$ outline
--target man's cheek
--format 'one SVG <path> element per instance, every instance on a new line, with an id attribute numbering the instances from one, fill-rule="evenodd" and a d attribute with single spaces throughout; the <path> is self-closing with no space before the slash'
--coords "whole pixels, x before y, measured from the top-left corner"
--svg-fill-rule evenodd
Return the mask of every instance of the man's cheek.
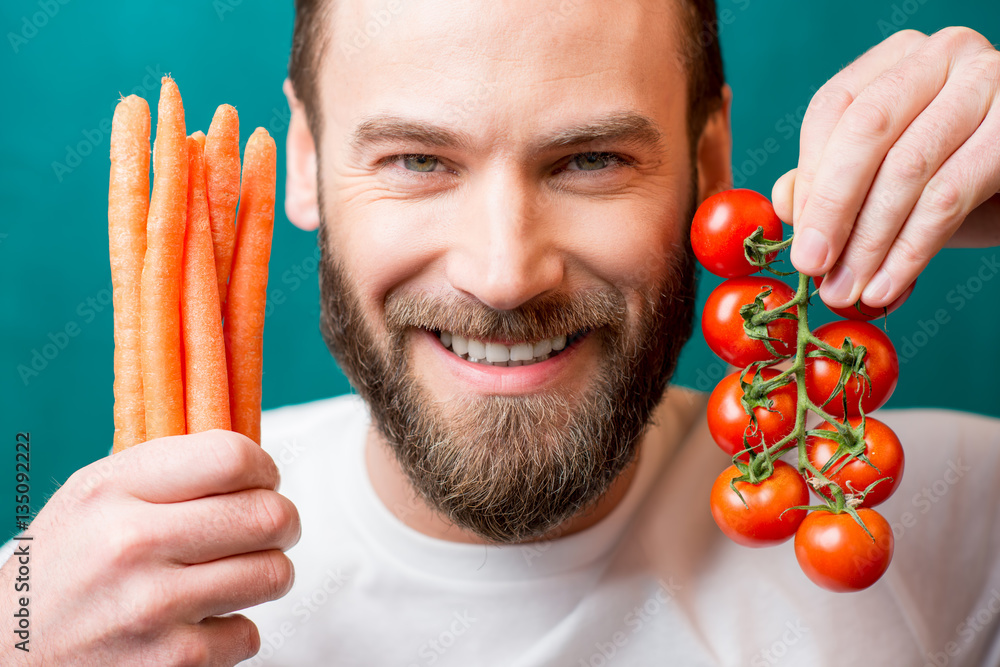
<path id="1" fill-rule="evenodd" d="M 664 276 L 672 271 L 675 264 L 674 255 L 680 250 L 674 244 L 656 234 L 623 234 L 606 240 L 604 246 L 607 250 L 599 256 L 592 256 L 592 266 L 595 274 L 624 293 L 645 293 L 663 280 Z"/>
<path id="2" fill-rule="evenodd" d="M 434 207 L 375 193 L 369 190 L 352 198 L 342 199 L 337 206 L 338 216 L 330 241 L 348 264 L 354 281 L 365 285 L 365 290 L 380 289 L 386 291 L 412 278 L 426 274 L 429 266 L 435 259 L 446 251 L 451 237 L 451 215 Z"/>
<path id="3" fill-rule="evenodd" d="M 637 248 L 632 266 L 628 273 L 628 284 L 642 291 L 648 291 L 651 287 L 659 284 L 677 271 L 684 263 L 683 259 L 687 249 L 687 226 L 679 218 L 663 218 L 649 229 L 645 236 L 648 241 Z"/>

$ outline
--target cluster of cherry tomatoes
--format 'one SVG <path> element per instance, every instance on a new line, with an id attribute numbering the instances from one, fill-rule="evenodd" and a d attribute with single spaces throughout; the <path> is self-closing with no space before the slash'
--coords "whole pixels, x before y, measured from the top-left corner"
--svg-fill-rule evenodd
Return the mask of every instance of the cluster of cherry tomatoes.
<path id="1" fill-rule="evenodd" d="M 874 309 L 859 302 L 854 308 L 834 309 L 843 319 L 809 330 L 807 312 L 812 287 L 809 277 L 798 273 L 798 289 L 794 291 L 771 265 L 778 252 L 790 246 L 791 239 L 782 240 L 783 227 L 769 200 L 755 191 L 740 189 L 715 194 L 700 206 L 691 225 L 692 248 L 704 268 L 726 279 L 707 299 L 701 324 L 706 342 L 719 357 L 740 370 L 722 378 L 708 400 L 708 426 L 715 441 L 734 461 L 716 480 L 711 493 L 711 511 L 722 532 L 738 543 L 753 547 L 771 546 L 795 537 L 795 554 L 805 574 L 819 586 L 839 592 L 868 588 L 884 574 L 893 556 L 892 527 L 872 508 L 887 499 L 899 485 L 905 463 L 901 443 L 888 426 L 866 415 L 886 403 L 898 380 L 898 358 L 889 337 L 871 322 L 903 302 L 911 289 L 887 309 Z M 807 428 L 807 413 L 818 415 L 820 424 Z M 819 501 L 810 506 L 810 487 Z M 753 275 L 763 268 L 775 276 Z"/>

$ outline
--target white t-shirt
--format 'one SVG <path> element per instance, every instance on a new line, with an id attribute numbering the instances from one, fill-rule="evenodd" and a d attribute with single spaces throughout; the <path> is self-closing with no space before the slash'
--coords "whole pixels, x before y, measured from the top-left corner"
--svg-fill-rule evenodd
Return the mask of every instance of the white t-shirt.
<path id="1" fill-rule="evenodd" d="M 288 553 L 295 567 L 295 585 L 284 598 L 242 611 L 258 624 L 263 644 L 257 656 L 241 665 L 322 666 L 501 666 L 505 667 L 702 666 L 999 666 L 1000 651 L 1000 420 L 944 410 L 879 411 L 876 416 L 896 430 L 908 455 L 901 487 L 879 510 L 894 525 L 896 554 L 886 575 L 868 591 L 839 595 L 817 588 L 800 572 L 791 542 L 760 550 L 733 545 L 715 526 L 708 509 L 709 487 L 729 461 L 711 441 L 703 420 L 671 455 L 646 447 L 626 496 L 608 516 L 588 529 L 548 542 L 507 546 L 470 545 L 433 539 L 406 526 L 382 504 L 369 482 L 362 453 L 369 414 L 360 398 L 350 395 L 266 411 L 262 419 L 263 445 L 281 468 L 280 492 L 295 502 L 302 520 L 302 538 Z M 10 541 L 0 552 L 0 563 L 14 550 Z"/>
<path id="2" fill-rule="evenodd" d="M 262 425 L 263 445 L 282 469 L 281 492 L 298 505 L 303 538 L 287 553 L 295 567 L 295 586 L 284 598 L 244 611 L 260 627 L 261 653 L 243 665 L 590 667 L 610 665 L 843 666 L 1000 666 L 1000 420 L 942 410 L 880 411 L 876 416 L 897 431 L 908 456 L 901 486 L 879 510 L 894 525 L 895 557 L 886 575 L 868 591 L 840 595 L 817 588 L 800 572 L 791 542 L 760 550 L 733 545 L 716 527 L 707 508 L 710 486 L 729 460 L 711 441 L 703 420 L 672 455 L 644 450 L 638 471 L 622 502 L 603 520 L 583 531 L 550 542 L 505 546 L 470 545 L 431 538 L 404 525 L 380 500 L 370 484 L 362 453 L 370 414 L 358 396 L 344 396 L 265 412 Z"/>

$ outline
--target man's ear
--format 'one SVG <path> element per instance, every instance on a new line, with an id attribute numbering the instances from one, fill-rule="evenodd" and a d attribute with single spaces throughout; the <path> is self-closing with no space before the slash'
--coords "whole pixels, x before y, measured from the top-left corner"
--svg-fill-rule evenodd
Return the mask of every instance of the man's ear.
<path id="1" fill-rule="evenodd" d="M 287 172 L 285 208 L 288 219 L 298 227 L 306 231 L 312 231 L 318 228 L 320 219 L 318 203 L 317 164 L 315 143 L 307 121 L 304 106 L 296 96 L 290 80 L 286 78 L 283 87 L 291 112 L 287 140 Z"/>
<path id="2" fill-rule="evenodd" d="M 729 84 L 724 84 L 722 92 L 722 105 L 709 116 L 699 141 L 697 153 L 698 173 L 699 203 L 712 194 L 731 188 L 733 180 L 732 169 L 732 140 L 730 118 L 732 92 Z"/>

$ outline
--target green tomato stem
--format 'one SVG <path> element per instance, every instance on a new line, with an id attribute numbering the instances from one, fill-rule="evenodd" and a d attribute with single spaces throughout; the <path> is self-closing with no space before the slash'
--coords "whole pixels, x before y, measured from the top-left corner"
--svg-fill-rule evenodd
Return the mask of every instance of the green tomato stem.
<path id="1" fill-rule="evenodd" d="M 806 446 L 807 439 L 806 418 L 810 411 L 832 426 L 837 433 L 843 435 L 847 419 L 841 421 L 810 400 L 806 388 L 806 371 L 807 349 L 815 356 L 824 356 L 845 366 L 857 362 L 850 352 L 836 348 L 821 340 L 810 331 L 808 320 L 808 307 L 810 299 L 818 290 L 810 292 L 810 276 L 798 272 L 798 289 L 791 300 L 773 309 L 756 312 L 748 321 L 753 326 L 765 326 L 778 319 L 795 318 L 797 322 L 796 349 L 790 367 L 758 386 L 756 392 L 766 394 L 793 381 L 796 385 L 797 399 L 794 431 L 757 454 L 748 445 L 745 452 L 733 456 L 733 462 L 751 483 L 758 483 L 773 474 L 773 462 L 793 449 L 797 449 L 799 471 L 814 488 L 826 488 L 825 508 L 834 513 L 847 512 L 871 535 L 853 507 L 848 504 L 844 491 L 809 462 Z M 772 267 L 772 261 L 763 258 L 791 247 L 793 235 L 777 243 L 763 238 L 763 227 L 759 228 L 744 240 L 744 253 L 751 264 L 778 277 L 795 274 L 779 271 Z M 778 364 L 792 357 L 777 356 L 773 359 L 752 363 L 742 373 Z M 744 453 L 749 453 L 749 462 L 740 460 Z M 862 420 L 861 431 L 863 437 L 864 424 Z M 819 509 L 818 505 L 806 509 Z M 768 345 L 769 351 L 774 354 L 774 350 Z"/>
<path id="2" fill-rule="evenodd" d="M 795 358 L 791 366 L 769 382 L 777 385 L 789 376 L 794 376 L 797 394 L 796 420 L 793 433 L 767 448 L 766 454 L 772 461 L 793 448 L 789 445 L 794 441 L 798 450 L 798 467 L 800 472 L 815 478 L 818 484 L 832 491 L 834 502 L 834 511 L 842 511 L 845 501 L 842 490 L 836 485 L 830 486 L 831 481 L 809 461 L 806 448 L 806 418 L 809 411 L 813 412 L 828 422 L 835 423 L 835 418 L 824 410 L 811 402 L 806 391 L 805 366 L 808 345 L 817 343 L 829 348 L 812 334 L 809 327 L 808 316 L 809 276 L 800 272 L 798 288 L 795 297 L 788 303 L 775 310 L 781 312 L 793 306 L 797 309 L 797 334 Z M 837 354 L 841 351 L 830 349 Z"/>

